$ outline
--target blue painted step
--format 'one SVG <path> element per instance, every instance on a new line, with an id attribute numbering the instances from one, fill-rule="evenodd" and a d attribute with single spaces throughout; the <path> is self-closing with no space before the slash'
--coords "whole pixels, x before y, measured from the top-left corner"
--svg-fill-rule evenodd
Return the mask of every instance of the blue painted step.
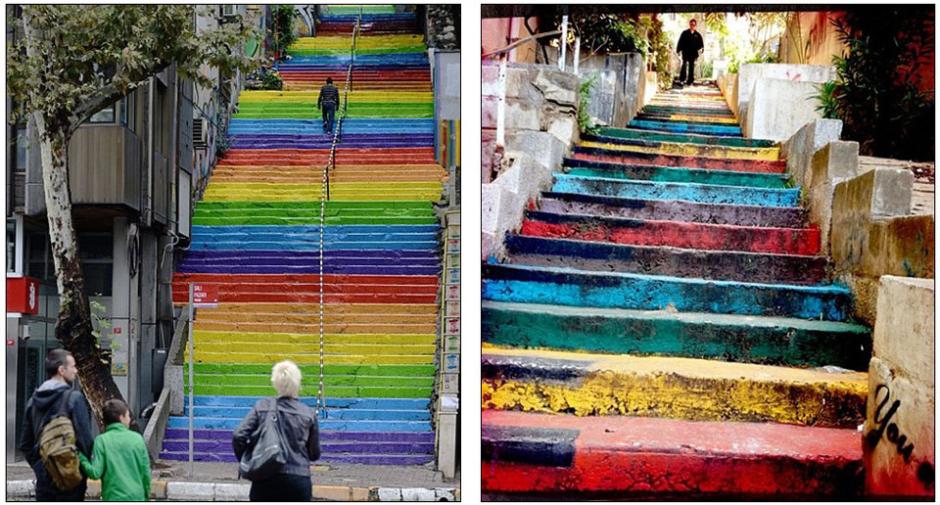
<path id="1" fill-rule="evenodd" d="M 628 123 L 628 127 L 633 128 L 649 130 L 655 130 L 680 133 L 692 133 L 721 136 L 733 136 L 738 137 L 742 136 L 742 131 L 740 127 L 736 126 L 725 126 L 705 125 L 692 123 L 670 122 L 634 119 Z"/>

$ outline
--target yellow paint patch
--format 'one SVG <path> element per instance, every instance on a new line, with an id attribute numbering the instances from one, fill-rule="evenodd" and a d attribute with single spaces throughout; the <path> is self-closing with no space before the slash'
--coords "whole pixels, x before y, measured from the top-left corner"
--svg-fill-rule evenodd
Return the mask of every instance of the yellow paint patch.
<path id="1" fill-rule="evenodd" d="M 771 421 L 784 423 L 832 426 L 855 422 L 863 412 L 868 388 L 866 373 L 833 374 L 801 369 L 679 358 L 616 356 L 544 351 L 498 349 L 484 345 L 484 353 L 488 354 L 561 360 L 589 361 L 583 377 L 566 381 L 529 379 L 519 380 L 485 380 L 482 386 L 484 408 L 541 412 L 568 412 L 580 415 L 641 415 L 699 420 Z"/>
<path id="2" fill-rule="evenodd" d="M 197 363 L 234 363 L 257 364 L 270 364 L 284 359 L 289 358 L 299 365 L 319 365 L 319 353 L 279 352 L 217 352 L 201 351 L 197 349 L 195 353 Z M 394 364 L 433 364 L 435 356 L 431 353 L 424 355 L 363 355 L 331 354 L 327 355 L 326 360 L 330 365 L 371 365 Z M 188 349 L 183 357 L 188 360 Z"/>
<path id="3" fill-rule="evenodd" d="M 686 121 L 708 123 L 730 125 L 738 125 L 738 122 L 736 118 L 723 117 L 719 117 L 704 115 L 678 114 L 669 115 L 669 120 L 676 121 Z"/>
<path id="4" fill-rule="evenodd" d="M 649 146 L 627 145 L 589 141 L 585 141 L 579 144 L 583 147 L 599 148 L 616 151 L 674 155 L 679 156 L 690 156 L 720 159 L 753 160 L 776 161 L 780 158 L 780 147 L 758 148 L 740 148 L 720 146 L 705 146 L 687 143 L 669 142 L 662 142 L 659 146 L 653 147 Z"/>

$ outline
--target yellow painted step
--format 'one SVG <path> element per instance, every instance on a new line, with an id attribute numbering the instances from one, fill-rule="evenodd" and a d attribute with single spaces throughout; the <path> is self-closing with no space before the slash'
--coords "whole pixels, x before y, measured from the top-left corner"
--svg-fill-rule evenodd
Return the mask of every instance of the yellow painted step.
<path id="1" fill-rule="evenodd" d="M 669 357 L 644 357 L 498 348 L 484 343 L 483 362 L 489 363 L 512 359 L 515 369 L 533 369 L 534 376 L 519 378 L 515 376 L 484 379 L 482 387 L 483 407 L 491 409 L 573 413 L 577 415 L 638 415 L 712 421 L 768 421 L 796 424 L 838 426 L 851 425 L 863 418 L 868 386 L 867 373 L 829 373 L 816 370 Z M 553 365 L 560 368 L 564 363 L 567 374 L 575 371 L 580 375 L 559 381 L 551 373 Z"/>
<path id="2" fill-rule="evenodd" d="M 195 342 L 199 345 L 204 342 L 237 344 L 242 346 L 251 345 L 284 344 L 290 345 L 297 344 L 319 343 L 319 332 L 305 333 L 256 332 L 211 331 L 199 329 L 194 329 Z M 398 343 L 427 345 L 435 343 L 436 337 L 434 332 L 419 334 L 394 333 L 384 334 L 344 334 L 324 333 L 324 343 L 335 344 L 349 343 L 354 344 L 394 344 Z"/>
<path id="3" fill-rule="evenodd" d="M 364 35 L 358 38 L 356 47 L 365 48 L 398 47 L 402 46 L 421 45 L 424 43 L 422 35 L 402 34 L 395 35 L 386 35 L 368 36 Z M 350 48 L 351 38 L 350 34 L 341 36 L 333 36 L 303 37 L 296 40 L 288 49 L 343 49 L 347 50 Z"/>
<path id="4" fill-rule="evenodd" d="M 284 359 L 290 359 L 299 365 L 319 365 L 319 353 L 271 352 L 266 351 L 244 352 L 220 352 L 202 351 L 195 349 L 196 363 L 235 363 L 258 364 L 273 364 Z M 369 355 L 331 354 L 326 357 L 325 361 L 332 365 L 372 365 L 395 364 L 434 364 L 434 353 L 424 355 Z M 183 359 L 188 360 L 188 349 Z"/>
<path id="5" fill-rule="evenodd" d="M 197 321 L 195 327 L 204 330 L 262 332 L 266 330 L 289 333 L 319 332 L 319 323 L 314 321 L 305 323 L 299 322 L 235 322 L 213 321 Z M 350 322 L 333 322 L 324 325 L 324 331 L 335 333 L 389 333 L 402 332 L 406 333 L 423 332 L 433 332 L 436 327 L 436 321 L 421 323 L 410 323 L 398 322 L 380 323 L 367 321 L 362 323 Z"/>
<path id="6" fill-rule="evenodd" d="M 662 142 L 657 147 L 607 143 L 591 141 L 584 141 L 579 144 L 584 147 L 598 148 L 615 151 L 646 153 L 651 154 L 663 154 L 681 156 L 690 156 L 722 159 L 777 161 L 780 156 L 780 147 L 754 148 L 747 148 L 716 146 L 709 146 L 697 144 L 674 142 Z"/>
<path id="7" fill-rule="evenodd" d="M 320 91 L 252 90 L 242 91 L 239 97 L 239 104 L 303 104 L 315 107 Z M 392 89 L 386 91 L 374 90 L 366 90 L 358 91 L 354 89 L 348 95 L 350 103 L 433 103 L 433 93 L 422 91 L 399 91 Z"/>

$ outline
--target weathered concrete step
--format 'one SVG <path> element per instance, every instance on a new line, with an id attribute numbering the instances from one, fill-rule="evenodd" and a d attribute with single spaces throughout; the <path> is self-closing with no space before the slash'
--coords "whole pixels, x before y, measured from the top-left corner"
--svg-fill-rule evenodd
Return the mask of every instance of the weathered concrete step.
<path id="1" fill-rule="evenodd" d="M 668 115 L 677 114 L 687 114 L 726 117 L 734 118 L 734 114 L 727 106 L 723 107 L 718 106 L 692 105 L 687 106 L 679 105 L 664 105 L 650 104 L 643 107 L 640 112 L 644 114 L 664 114 Z"/>
<path id="2" fill-rule="evenodd" d="M 323 442 L 320 449 L 324 455 L 332 453 L 368 453 L 407 454 L 433 454 L 434 448 L 433 443 L 416 444 L 412 443 L 377 443 L 365 444 L 360 442 L 348 443 L 329 443 Z M 224 454 L 233 452 L 231 441 L 199 441 L 194 443 L 194 453 L 209 453 Z M 182 452 L 188 454 L 188 441 L 181 441 L 165 442 L 163 447 L 166 452 Z"/>
<path id="3" fill-rule="evenodd" d="M 731 147 L 772 147 L 778 144 L 772 140 L 741 138 L 713 135 L 707 135 L 687 133 L 674 133 L 654 131 L 632 128 L 601 127 L 597 136 L 582 135 L 582 138 L 589 138 L 597 137 L 609 141 L 613 139 L 631 139 L 655 141 L 680 142 L 708 145 L 717 145 Z"/>
<path id="4" fill-rule="evenodd" d="M 605 217 L 615 217 L 669 221 L 680 221 L 747 226 L 758 226 L 792 228 L 802 228 L 806 222 L 806 211 L 798 207 L 788 207 L 782 208 L 753 206 L 705 204 L 674 200 L 651 200 L 610 197 L 576 193 L 542 192 L 540 206 L 543 211 L 562 214 L 567 213 Z"/>
<path id="5" fill-rule="evenodd" d="M 861 372 L 830 372 L 819 369 L 807 369 L 673 357 L 613 355 L 578 352 L 500 348 L 484 344 L 481 360 L 484 409 L 563 413 L 581 415 L 634 415 L 705 421 L 739 421 L 772 422 L 818 426 L 856 428 L 864 419 L 868 385 L 867 373 Z"/>
<path id="6" fill-rule="evenodd" d="M 434 454 L 418 455 L 372 454 L 324 453 L 318 462 L 326 463 L 392 465 L 424 465 L 434 460 Z M 231 450 L 223 453 L 207 452 L 194 453 L 194 461 L 237 463 L 234 454 Z M 188 452 L 161 451 L 160 459 L 185 461 L 189 459 Z"/>
<path id="7" fill-rule="evenodd" d="M 750 227 L 669 221 L 640 220 L 551 213 L 540 211 L 526 211 L 527 219 L 522 223 L 521 234 L 534 237 L 561 238 L 594 242 L 667 247 L 719 251 L 730 251 L 811 256 L 820 251 L 820 234 L 818 228 L 787 229 L 783 228 Z"/>
<path id="8" fill-rule="evenodd" d="M 728 117 L 687 113 L 676 113 L 672 114 L 666 113 L 661 114 L 640 112 L 635 118 L 641 120 L 656 121 L 669 123 L 670 122 L 678 122 L 705 125 L 738 125 L 738 120 L 732 116 Z"/>
<path id="9" fill-rule="evenodd" d="M 749 282 L 805 284 L 810 285 L 826 281 L 829 263 L 826 257 L 706 250 L 694 250 L 665 247 L 600 243 L 592 241 L 549 238 L 510 234 L 505 242 L 512 263 L 548 266 L 568 266 L 583 270 L 631 272 L 657 275 Z"/>
<path id="10" fill-rule="evenodd" d="M 736 137 L 742 137 L 742 130 L 739 126 L 721 125 L 703 125 L 691 123 L 668 122 L 633 119 L 628 123 L 627 127 L 638 129 L 659 131 L 677 133 L 690 133 L 719 136 Z"/>
<path id="11" fill-rule="evenodd" d="M 565 351 L 670 356 L 723 360 L 746 363 L 799 366 L 835 366 L 855 370 L 866 370 L 871 352 L 870 329 L 860 325 L 827 321 L 810 321 L 791 318 L 591 308 L 484 301 L 482 305 L 482 340 L 490 344 L 523 348 L 541 348 Z"/>
<path id="12" fill-rule="evenodd" d="M 789 176 L 782 174 L 754 173 L 703 169 L 681 168 L 647 165 L 604 163 L 565 157 L 563 170 L 568 174 L 580 176 L 652 181 L 657 182 L 672 182 L 774 189 L 786 189 Z"/>
<path id="13" fill-rule="evenodd" d="M 857 498 L 862 492 L 862 456 L 858 433 L 854 430 L 795 426 L 771 423 L 693 422 L 680 420 L 614 416 L 584 417 L 485 410 L 482 415 L 482 493 L 502 493 L 573 499 L 617 499 L 671 497 L 675 499 L 794 499 Z"/>
<path id="14" fill-rule="evenodd" d="M 593 195 L 648 200 L 678 200 L 698 203 L 776 207 L 799 207 L 799 188 L 782 189 L 716 185 L 682 182 L 665 182 L 586 176 L 570 174 L 554 173 L 553 192 L 589 194 Z"/>
<path id="15" fill-rule="evenodd" d="M 835 321 L 845 320 L 851 312 L 851 291 L 843 286 L 806 286 L 779 284 L 764 284 L 657 276 L 631 273 L 590 271 L 564 268 L 502 264 L 484 264 L 482 270 L 484 300 L 589 307 L 647 310 L 676 310 L 682 312 L 704 312 L 726 314 L 778 316 Z"/>
<path id="16" fill-rule="evenodd" d="M 786 161 L 750 160 L 743 160 L 697 156 L 676 155 L 670 154 L 619 151 L 596 147 L 579 146 L 574 147 L 572 157 L 585 160 L 615 163 L 623 163 L 644 164 L 675 167 L 681 167 L 726 170 L 744 172 L 775 173 L 786 173 Z"/>
<path id="17" fill-rule="evenodd" d="M 615 142 L 608 143 L 582 139 L 580 146 L 587 148 L 594 148 L 620 152 L 633 152 L 653 154 L 666 154 L 678 156 L 691 156 L 711 158 L 745 160 L 759 160 L 774 161 L 780 158 L 780 147 L 732 147 L 694 144 L 690 143 L 637 140 L 619 139 Z"/>

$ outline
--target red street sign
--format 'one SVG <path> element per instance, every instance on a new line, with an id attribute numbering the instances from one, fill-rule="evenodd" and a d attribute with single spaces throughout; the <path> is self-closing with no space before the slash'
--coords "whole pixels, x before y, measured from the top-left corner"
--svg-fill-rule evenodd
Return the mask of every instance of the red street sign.
<path id="1" fill-rule="evenodd" d="M 38 314 L 39 304 L 39 283 L 38 279 L 27 277 L 7 277 L 7 312 L 34 315 Z"/>
<path id="2" fill-rule="evenodd" d="M 213 305 L 218 303 L 219 293 L 219 286 L 216 284 L 193 284 L 193 302 L 195 306 L 204 305 Z"/>

